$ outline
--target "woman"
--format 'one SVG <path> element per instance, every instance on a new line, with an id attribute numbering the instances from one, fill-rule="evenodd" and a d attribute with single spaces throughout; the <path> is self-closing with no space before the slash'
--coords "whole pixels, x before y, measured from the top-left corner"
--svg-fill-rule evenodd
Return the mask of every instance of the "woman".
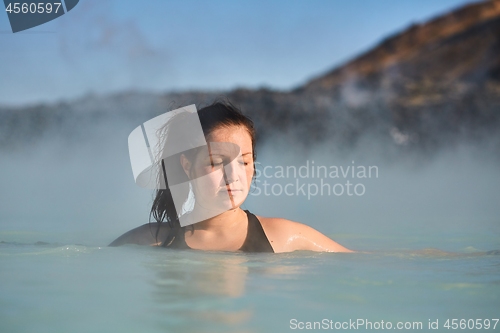
<path id="1" fill-rule="evenodd" d="M 206 149 L 194 148 L 162 159 L 161 166 L 169 175 L 164 177 L 163 188 L 157 190 L 150 214 L 156 221 L 131 230 L 112 242 L 109 246 L 116 246 L 128 243 L 176 248 L 219 251 L 270 252 L 280 253 L 301 250 L 336 252 L 352 252 L 309 226 L 281 218 L 272 218 L 257 216 L 240 208 L 248 193 L 252 179 L 255 174 L 255 130 L 252 121 L 231 104 L 226 102 L 217 102 L 199 110 L 197 115 L 207 144 Z M 175 142 L 171 137 L 184 138 L 176 142 L 189 140 L 184 125 L 189 117 L 178 115 L 168 122 L 164 150 L 169 151 L 168 141 Z M 178 214 L 182 207 L 177 202 L 186 202 L 190 192 L 194 195 L 194 207 L 187 213 Z M 178 188 L 183 181 L 177 181 L 173 184 L 171 174 L 178 170 L 176 179 L 185 178 L 187 187 L 179 192 Z"/>

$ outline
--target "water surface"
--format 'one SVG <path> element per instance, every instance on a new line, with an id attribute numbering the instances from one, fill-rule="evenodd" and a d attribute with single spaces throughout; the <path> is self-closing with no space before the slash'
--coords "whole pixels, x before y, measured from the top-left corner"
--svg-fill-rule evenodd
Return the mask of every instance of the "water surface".
<path id="1" fill-rule="evenodd" d="M 117 248 L 41 243 L 2 242 L 0 246 L 0 331 L 5 332 L 280 332 L 291 331 L 290 319 L 306 322 L 327 319 L 340 322 L 361 319 L 370 321 L 423 322 L 425 332 L 429 319 L 443 322 L 448 318 L 497 318 L 500 301 L 500 255 L 492 255 L 470 248 L 459 253 L 428 249 L 417 251 L 404 250 L 349 254 L 299 252 L 284 254 L 255 254 L 184 251 L 135 246 L 125 246 Z"/>

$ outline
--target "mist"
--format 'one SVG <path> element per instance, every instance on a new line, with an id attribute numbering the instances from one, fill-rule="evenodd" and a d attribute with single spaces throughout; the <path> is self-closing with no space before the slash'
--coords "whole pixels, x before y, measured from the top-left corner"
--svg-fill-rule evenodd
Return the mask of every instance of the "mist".
<path id="1" fill-rule="evenodd" d="M 321 195 L 320 191 L 314 196 L 307 197 L 307 184 L 304 189 L 305 195 L 274 195 L 270 189 L 268 195 L 248 196 L 247 205 L 262 215 L 279 216 L 308 224 L 331 236 L 345 237 L 350 246 L 354 248 L 371 249 L 412 248 L 412 239 L 419 239 L 419 247 L 423 238 L 428 240 L 429 247 L 453 250 L 462 250 L 468 246 L 483 249 L 489 246 L 498 246 L 498 236 L 500 232 L 499 216 L 500 180 L 497 159 L 489 154 L 488 149 L 478 150 L 477 146 L 464 144 L 428 155 L 419 152 L 387 158 L 383 150 L 373 150 L 374 144 L 370 143 L 347 153 L 332 153 L 328 144 L 319 145 L 307 151 L 301 151 L 283 143 L 275 145 L 267 144 L 258 153 L 262 169 L 265 165 L 294 165 L 298 167 L 314 162 L 315 166 L 358 167 L 377 166 L 379 177 L 364 178 L 352 177 L 351 172 L 345 177 L 324 179 L 332 185 L 350 183 L 364 185 L 364 194 L 356 195 L 352 189 L 350 194 L 337 195 L 333 193 Z M 296 178 L 269 178 L 268 183 L 295 184 Z M 320 178 L 300 179 L 301 183 L 320 185 Z M 465 236 L 478 236 L 473 243 L 467 244 L 458 239 Z M 366 246 L 363 237 L 372 238 Z M 373 241 L 374 235 L 379 241 Z"/>
<path id="2" fill-rule="evenodd" d="M 457 251 L 488 250 L 499 247 L 498 238 L 500 232 L 499 213 L 500 183 L 498 158 L 486 147 L 464 143 L 431 152 L 395 150 L 382 141 L 366 137 L 351 149 L 338 149 L 329 141 L 306 146 L 295 143 L 290 136 L 277 136 L 259 142 L 257 149 L 257 168 L 259 176 L 254 181 L 254 187 L 243 206 L 258 215 L 281 217 L 305 223 L 354 249 L 373 250 L 415 249 L 422 246 L 422 238 L 428 247 Z M 127 136 L 136 125 L 114 119 L 104 121 L 69 140 L 56 133 L 49 133 L 35 143 L 1 153 L 0 166 L 0 219 L 4 237 L 17 242 L 47 242 L 104 246 L 124 232 L 147 222 L 153 192 L 135 185 L 128 155 Z M 339 177 L 297 176 L 275 177 L 278 166 L 299 168 L 307 165 L 316 167 L 337 168 Z M 322 181 L 331 185 L 341 184 L 344 188 L 342 195 L 338 185 L 336 193 L 314 193 L 314 183 L 319 189 Z M 358 177 L 358 169 L 376 167 L 370 178 Z M 352 185 L 349 196 L 345 185 L 348 180 Z M 282 191 L 286 184 L 291 184 L 287 195 Z M 356 174 L 342 172 L 356 167 Z M 297 181 L 305 187 L 297 192 Z M 268 182 L 267 195 L 263 186 L 264 181 Z M 360 184 L 357 193 L 353 192 L 355 184 Z M 263 175 L 265 166 L 269 177 Z"/>

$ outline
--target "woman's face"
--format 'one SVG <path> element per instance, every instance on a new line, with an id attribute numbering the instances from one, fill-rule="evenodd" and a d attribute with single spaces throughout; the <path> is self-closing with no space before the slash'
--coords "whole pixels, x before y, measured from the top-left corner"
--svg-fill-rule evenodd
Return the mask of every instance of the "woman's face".
<path id="1" fill-rule="evenodd" d="M 220 210 L 225 211 L 239 207 L 247 197 L 254 172 L 253 150 L 251 137 L 244 126 L 231 126 L 229 127 L 221 127 L 211 132 L 206 138 L 209 147 L 200 151 L 188 168 L 188 175 L 192 181 L 196 204 L 210 210 Z"/>

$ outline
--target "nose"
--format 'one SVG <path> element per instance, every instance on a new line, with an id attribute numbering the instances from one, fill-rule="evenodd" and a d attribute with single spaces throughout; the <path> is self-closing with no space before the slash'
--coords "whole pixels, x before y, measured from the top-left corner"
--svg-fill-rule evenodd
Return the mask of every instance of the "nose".
<path id="1" fill-rule="evenodd" d="M 226 185 L 239 181 L 240 176 L 242 168 L 240 164 L 238 162 L 236 158 L 232 161 L 224 166 L 224 177 Z"/>

